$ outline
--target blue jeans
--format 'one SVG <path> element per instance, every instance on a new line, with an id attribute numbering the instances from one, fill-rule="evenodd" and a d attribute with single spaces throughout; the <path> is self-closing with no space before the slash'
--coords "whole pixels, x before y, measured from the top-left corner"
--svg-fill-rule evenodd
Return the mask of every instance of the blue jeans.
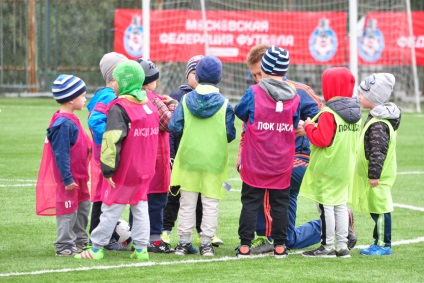
<path id="1" fill-rule="evenodd" d="M 321 227 L 320 220 L 314 220 L 306 223 L 301 226 L 295 226 L 296 222 L 297 203 L 297 199 L 299 192 L 301 183 L 306 170 L 309 160 L 310 159 L 304 156 L 296 156 L 291 178 L 290 191 L 290 202 L 288 210 L 289 218 L 286 243 L 287 248 L 292 249 L 300 249 L 319 243 L 321 239 Z M 266 222 L 263 203 L 262 206 L 258 211 L 256 229 L 257 236 L 266 236 Z"/>

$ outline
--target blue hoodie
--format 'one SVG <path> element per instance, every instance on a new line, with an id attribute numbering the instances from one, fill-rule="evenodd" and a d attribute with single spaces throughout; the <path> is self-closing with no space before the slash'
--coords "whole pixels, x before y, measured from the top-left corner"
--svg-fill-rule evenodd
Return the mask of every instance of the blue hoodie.
<path id="1" fill-rule="evenodd" d="M 102 141 L 102 138 L 104 131 L 105 133 L 107 116 L 105 113 L 93 110 L 98 103 L 103 103 L 101 104 L 107 105 L 117 97 L 113 89 L 109 87 L 101 87 L 96 90 L 93 96 L 87 105 L 87 108 L 90 113 L 88 120 L 88 125 L 93 135 L 93 138 L 96 144 L 96 145 L 100 145 Z"/>
<path id="2" fill-rule="evenodd" d="M 195 90 L 186 94 L 185 99 L 188 110 L 195 116 L 201 118 L 207 118 L 213 116 L 221 108 L 225 101 L 225 98 L 219 93 L 219 89 L 212 85 L 206 84 L 199 84 Z M 177 107 L 168 126 L 169 130 L 179 135 L 183 135 L 184 121 L 184 114 L 181 102 Z M 235 115 L 232 107 L 229 102 L 226 111 L 226 125 L 227 141 L 230 142 L 235 139 L 236 131 L 234 125 Z"/>

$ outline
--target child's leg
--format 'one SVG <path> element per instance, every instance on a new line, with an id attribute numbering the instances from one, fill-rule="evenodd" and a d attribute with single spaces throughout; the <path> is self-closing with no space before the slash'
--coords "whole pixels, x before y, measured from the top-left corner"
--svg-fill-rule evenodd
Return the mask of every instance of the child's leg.
<path id="1" fill-rule="evenodd" d="M 168 194 L 168 199 L 165 207 L 163 211 L 163 231 L 171 232 L 174 226 L 175 222 L 177 218 L 180 205 L 180 195 L 179 191 L 180 187 L 178 186 L 172 186 L 170 190 L 171 190 Z"/>
<path id="2" fill-rule="evenodd" d="M 56 248 L 56 251 L 60 251 L 64 249 L 68 249 L 70 250 L 75 247 L 76 236 L 73 230 L 76 221 L 77 215 L 77 210 L 72 213 L 58 216 L 56 218 L 57 240 L 54 244 Z"/>
<path id="3" fill-rule="evenodd" d="M 98 225 L 100 221 L 101 210 L 102 202 L 100 201 L 98 202 L 93 202 L 92 204 L 91 215 L 89 232 L 91 235 L 91 233 Z"/>
<path id="4" fill-rule="evenodd" d="M 391 213 L 377 214 L 375 214 L 371 213 L 371 217 L 372 217 L 375 223 L 375 225 L 373 235 L 375 241 L 374 244 L 384 247 L 391 247 L 391 232 L 392 228 Z"/>
<path id="5" fill-rule="evenodd" d="M 321 244 L 328 250 L 334 249 L 335 224 L 335 221 L 334 206 L 323 205 L 323 204 L 318 203 L 317 205 L 319 213 L 320 213 L 321 227 Z"/>
<path id="6" fill-rule="evenodd" d="M 243 183 L 242 186 L 241 199 L 242 207 L 240 215 L 238 232 L 241 243 L 243 245 L 251 246 L 251 242 L 254 238 L 254 235 L 257 217 L 258 210 L 263 202 L 264 198 L 265 189 L 256 188 Z"/>
<path id="7" fill-rule="evenodd" d="M 116 226 L 116 224 L 125 208 L 126 205 L 120 204 L 114 204 L 110 206 L 103 203 L 101 210 L 103 211 L 100 217 L 100 221 L 99 225 L 95 228 L 91 234 L 91 240 L 94 248 L 102 248 L 109 243 L 111 237 Z"/>
<path id="8" fill-rule="evenodd" d="M 196 207 L 199 193 L 195 192 L 191 192 L 180 190 L 181 197 L 180 200 L 180 207 L 178 217 L 178 233 L 180 237 L 180 243 L 191 243 L 191 236 L 195 225 L 196 219 Z"/>
<path id="9" fill-rule="evenodd" d="M 149 241 L 150 229 L 150 221 L 148 215 L 148 205 L 147 201 L 139 201 L 138 205 L 131 205 L 131 209 L 133 217 L 133 224 L 131 232 L 132 240 L 135 245 L 136 249 L 146 249 Z"/>
<path id="10" fill-rule="evenodd" d="M 203 211 L 202 202 L 201 194 L 199 194 L 197 202 L 196 211 L 196 229 L 199 235 L 200 235 L 201 231 L 202 231 L 201 227 L 203 215 Z"/>
<path id="11" fill-rule="evenodd" d="M 289 198 L 290 194 L 290 190 L 288 188 L 284 190 L 269 190 L 269 197 L 271 209 L 272 227 L 271 237 L 273 238 L 275 246 L 280 245 L 284 245 L 287 237 L 287 231 L 289 218 L 288 217 Z"/>
<path id="12" fill-rule="evenodd" d="M 211 244 L 211 239 L 214 235 L 216 231 L 218 223 L 218 208 L 219 200 L 217 199 L 209 198 L 204 195 L 201 195 L 203 211 L 203 215 L 201 225 L 201 234 L 200 232 L 201 240 L 201 244 Z"/>
<path id="13" fill-rule="evenodd" d="M 75 231 L 76 237 L 76 245 L 82 247 L 88 244 L 88 234 L 86 230 L 88 223 L 88 216 L 90 209 L 90 202 L 88 199 L 87 201 L 81 202 L 78 205 L 77 216 L 75 224 L 73 228 L 74 233 Z"/>
<path id="14" fill-rule="evenodd" d="M 162 232 L 163 222 L 163 210 L 166 204 L 167 200 L 167 193 L 157 193 L 153 194 L 148 194 L 148 210 L 150 222 L 150 242 L 155 242 L 161 240 L 160 236 Z"/>
<path id="15" fill-rule="evenodd" d="M 334 206 L 335 221 L 336 237 L 336 250 L 338 251 L 341 249 L 347 249 L 348 233 L 349 220 L 349 216 L 347 206 L 346 204 L 344 204 L 340 205 Z"/>

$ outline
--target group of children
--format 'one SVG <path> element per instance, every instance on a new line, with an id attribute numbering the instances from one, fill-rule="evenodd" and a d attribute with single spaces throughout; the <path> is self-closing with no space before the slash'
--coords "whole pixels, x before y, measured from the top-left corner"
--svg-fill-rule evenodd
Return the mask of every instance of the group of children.
<path id="1" fill-rule="evenodd" d="M 304 252 L 303 256 L 332 257 L 350 257 L 347 244 L 349 219 L 347 203 L 357 210 L 370 213 L 376 223 L 373 235 L 376 242 L 360 252 L 366 255 L 391 255 L 391 212 L 393 208 L 390 191 L 396 176 L 396 132 L 400 122 L 400 110 L 394 103 L 387 103 L 396 80 L 392 74 L 380 73 L 366 78 L 359 86 L 359 100 L 352 97 L 355 78 L 346 68 L 329 68 L 323 73 L 322 82 L 325 107 L 314 117 L 301 120 L 298 92 L 294 84 L 285 78 L 289 65 L 289 51 L 272 45 L 261 58 L 261 81 L 249 88 L 234 109 L 217 88 L 222 76 L 222 62 L 215 56 L 194 56 L 187 64 L 187 85 L 182 85 L 174 97 L 157 95 L 154 91 L 160 75 L 156 65 L 148 59 L 129 60 L 123 55 L 113 52 L 104 55 L 99 65 L 107 87 L 97 89 L 87 107 L 90 112 L 88 122 L 93 139 L 88 137 L 74 111 L 81 110 L 85 103 L 86 85 L 80 78 L 70 75 L 60 75 L 53 84 L 53 95 L 61 108 L 54 114 L 48 129 L 37 184 L 37 215 L 56 216 L 57 228 L 56 255 L 87 259 L 103 259 L 104 249 L 129 250 L 113 238 L 114 229 L 126 206 L 130 204 L 131 247 L 133 259 L 149 260 L 149 252 L 175 252 L 176 256 L 199 252 L 192 244 L 192 232 L 196 226 L 200 236 L 199 249 L 202 256 L 214 256 L 215 235 L 218 225 L 218 204 L 225 194 L 222 184 L 227 180 L 228 158 L 228 143 L 235 139 L 234 115 L 245 123 L 238 167 L 242 181 L 241 208 L 238 233 L 240 238 L 237 257 L 250 257 L 257 216 L 264 199 L 268 195 L 272 225 L 273 253 L 276 258 L 286 258 L 291 183 L 296 147 L 296 136 L 305 136 L 312 142 L 310 161 L 300 188 L 300 194 L 317 202 L 321 225 L 321 247 Z M 167 238 L 178 214 L 179 243 L 174 251 Z M 91 196 L 92 208 L 89 235 L 86 231 L 90 207 L 89 172 L 91 176 Z M 361 126 L 361 107 L 371 110 L 365 125 Z"/>

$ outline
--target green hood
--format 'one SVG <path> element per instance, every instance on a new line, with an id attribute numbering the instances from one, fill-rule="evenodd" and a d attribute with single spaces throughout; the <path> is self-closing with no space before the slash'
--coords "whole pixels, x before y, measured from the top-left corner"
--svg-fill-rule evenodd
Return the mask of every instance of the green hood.
<path id="1" fill-rule="evenodd" d="M 140 64 L 133 60 L 129 60 L 121 63 L 114 69 L 112 76 L 116 80 L 118 84 L 119 90 L 118 96 L 128 94 L 136 97 L 139 101 L 143 101 L 146 97 L 146 92 L 141 89 L 145 78 L 145 74 Z"/>

